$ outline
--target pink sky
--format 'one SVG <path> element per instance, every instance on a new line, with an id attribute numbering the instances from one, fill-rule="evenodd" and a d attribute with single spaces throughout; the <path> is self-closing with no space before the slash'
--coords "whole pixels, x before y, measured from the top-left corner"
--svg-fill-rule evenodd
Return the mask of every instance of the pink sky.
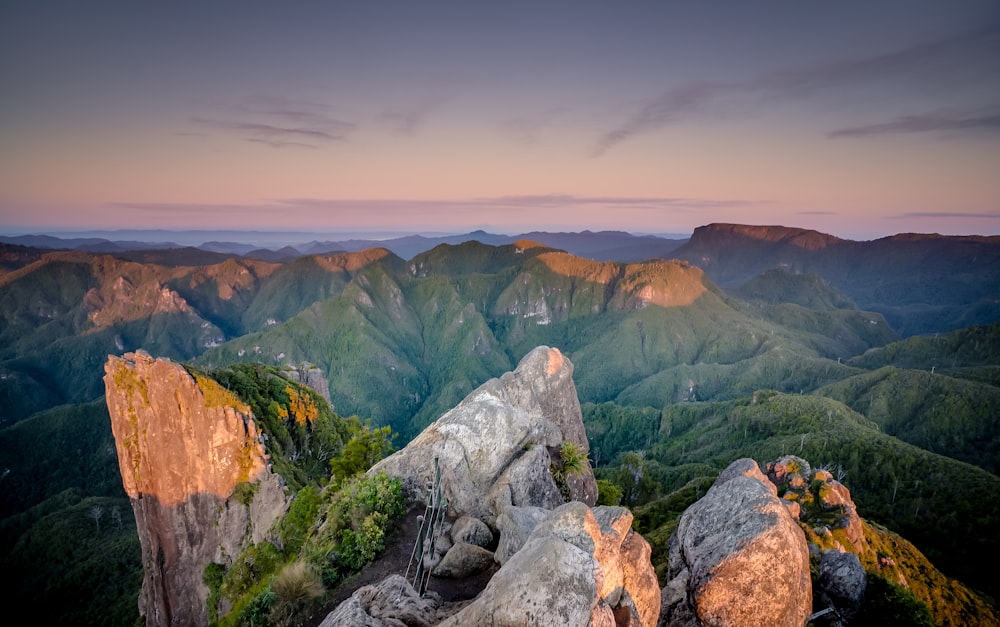
<path id="1" fill-rule="evenodd" d="M 636 232 L 682 233 L 709 222 L 786 224 L 862 240 L 906 231 L 969 234 L 1000 234 L 1000 12 L 994 2 L 890 2 L 801 7 L 795 3 L 732 4 L 724 13 L 693 6 L 635 5 L 625 11 L 605 3 L 506 4 L 489 8 L 434 1 L 425 4 L 395 3 L 272 6 L 230 2 L 136 9 L 122 3 L 69 3 L 55 11 L 27 5 L 0 9 L 0 80 L 6 94 L 0 119 L 0 232 L 130 228 L 465 231 L 480 228 L 509 233 L 533 230 L 621 229 Z"/>

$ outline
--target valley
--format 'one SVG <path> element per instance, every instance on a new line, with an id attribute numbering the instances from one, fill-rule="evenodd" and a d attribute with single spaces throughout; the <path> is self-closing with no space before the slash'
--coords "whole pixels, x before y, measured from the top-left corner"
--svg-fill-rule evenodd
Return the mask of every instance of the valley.
<path id="1" fill-rule="evenodd" d="M 596 476 L 616 483 L 657 555 L 684 505 L 733 460 L 746 456 L 765 462 L 791 453 L 842 471 L 863 517 L 906 537 L 939 569 L 989 597 L 998 594 L 989 569 L 1000 556 L 993 535 L 1000 513 L 990 496 L 1000 485 L 1000 239 L 904 235 L 868 242 L 854 242 L 799 229 L 710 224 L 683 243 L 645 240 L 631 250 L 666 250 L 662 258 L 626 258 L 622 238 L 588 238 L 590 257 L 558 249 L 552 235 L 499 243 L 444 241 L 405 258 L 385 246 L 269 260 L 210 251 L 142 249 L 126 253 L 46 250 L 5 244 L 0 284 L 0 453 L 4 494 L 0 508 L 0 550 L 34 582 L 56 566 L 31 560 L 45 534 L 57 533 L 61 523 L 105 527 L 95 540 L 113 542 L 123 565 L 137 548 L 112 530 L 134 529 L 134 521 L 76 520 L 95 505 L 131 517 L 118 474 L 101 376 L 108 356 L 139 350 L 211 372 L 249 362 L 278 367 L 312 364 L 324 372 L 334 412 L 391 428 L 399 448 L 484 382 L 510 370 L 536 346 L 555 346 L 571 359 Z M 125 616 L 121 596 L 136 595 L 134 571 L 106 574 L 115 589 L 105 592 Z M 13 592 L 43 602 L 52 591 L 24 585 Z"/>

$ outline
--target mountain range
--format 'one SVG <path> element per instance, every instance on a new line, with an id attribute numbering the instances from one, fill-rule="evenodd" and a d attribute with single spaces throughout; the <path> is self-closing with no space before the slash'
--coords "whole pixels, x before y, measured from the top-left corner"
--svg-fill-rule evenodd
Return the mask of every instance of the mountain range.
<path id="1" fill-rule="evenodd" d="M 529 234 L 510 242 L 479 232 L 450 239 L 419 237 L 382 241 L 329 242 L 275 252 L 268 260 L 220 241 L 189 249 L 127 244 L 114 251 L 81 250 L 105 243 L 76 241 L 65 250 L 50 250 L 51 240 L 0 244 L 0 450 L 3 455 L 0 551 L 20 556 L 27 539 L 61 512 L 79 511 L 86 499 L 122 499 L 113 458 L 106 454 L 110 435 L 101 379 L 107 355 L 143 350 L 209 371 L 250 360 L 276 366 L 312 364 L 325 373 L 334 410 L 392 427 L 403 444 L 485 381 L 511 369 L 535 345 L 555 346 L 572 359 L 598 477 L 613 474 L 629 451 L 641 451 L 659 487 L 629 505 L 637 507 L 663 499 L 704 473 L 691 470 L 698 463 L 718 471 L 739 455 L 773 459 L 796 448 L 845 468 L 863 515 L 907 535 L 947 573 L 988 594 L 997 593 L 986 572 L 962 560 L 1000 557 L 988 531 L 999 515 L 981 493 L 996 488 L 1000 456 L 1000 238 L 904 234 L 862 243 L 795 228 L 716 224 L 698 228 L 686 241 L 615 233 Z M 775 395 L 770 415 L 737 417 L 763 390 Z M 903 468 L 919 468 L 931 478 L 907 484 Z M 785 411 L 787 421 L 770 427 L 768 421 Z M 662 520 L 636 515 L 654 530 Z"/>

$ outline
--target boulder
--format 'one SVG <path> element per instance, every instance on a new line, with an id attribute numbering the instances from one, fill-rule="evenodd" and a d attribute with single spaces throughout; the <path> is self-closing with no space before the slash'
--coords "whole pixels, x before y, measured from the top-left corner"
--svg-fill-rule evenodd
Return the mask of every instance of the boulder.
<path id="1" fill-rule="evenodd" d="M 777 497 L 768 481 L 757 476 L 746 460 L 739 460 L 724 472 L 705 496 L 687 509 L 682 516 L 670 552 L 669 583 L 663 591 L 665 602 L 659 624 L 707 624 L 723 626 L 778 626 L 801 627 L 811 613 L 812 595 L 807 544 L 804 534 Z"/>
<path id="2" fill-rule="evenodd" d="M 833 606 L 842 618 L 849 620 L 856 614 L 862 603 L 867 585 L 867 575 L 858 555 L 850 552 L 840 552 L 833 549 L 822 552 L 820 559 L 817 597 L 821 606 Z"/>
<path id="3" fill-rule="evenodd" d="M 481 547 L 463 542 L 457 542 L 446 552 L 444 556 L 431 572 L 433 576 L 445 578 L 464 578 L 485 571 L 494 566 L 494 553 Z"/>
<path id="4" fill-rule="evenodd" d="M 539 507 L 521 507 L 509 506 L 504 508 L 496 519 L 496 526 L 499 532 L 499 543 L 495 555 L 495 560 L 502 565 L 522 547 L 538 523 L 549 515 L 549 510 Z"/>
<path id="5" fill-rule="evenodd" d="M 437 624 L 439 620 L 438 608 L 442 605 L 439 597 L 429 593 L 422 598 L 403 576 L 396 574 L 388 577 L 377 584 L 364 586 L 355 591 L 352 596 L 343 602 L 320 623 L 320 627 L 370 627 L 429 626 Z"/>
<path id="6" fill-rule="evenodd" d="M 492 544 L 494 539 L 493 534 L 487 525 L 478 519 L 468 516 L 462 516 L 455 521 L 451 529 L 451 537 L 454 542 L 459 543 L 469 543 L 480 547 L 487 548 Z"/>
<path id="7" fill-rule="evenodd" d="M 411 498 L 418 499 L 423 496 L 426 484 L 433 479 L 434 459 L 438 457 L 442 473 L 442 485 L 451 516 L 472 515 L 492 526 L 505 505 L 553 507 L 564 502 L 549 470 L 552 459 L 546 449 L 558 449 L 564 441 L 572 442 L 581 452 L 589 451 L 577 394 L 572 380 L 573 364 L 556 349 L 542 346 L 534 349 L 523 358 L 515 370 L 485 383 L 428 427 L 404 448 L 378 463 L 369 473 L 383 472 L 402 479 Z M 586 503 L 593 505 L 596 498 L 596 483 L 588 461 L 578 479 L 584 486 L 576 491 L 594 497 Z"/>
<path id="8" fill-rule="evenodd" d="M 623 508 L 598 507 L 593 509 L 580 502 L 570 502 L 554 510 L 536 524 L 522 547 L 508 559 L 476 600 L 441 624 L 447 626 L 478 624 L 504 625 L 547 624 L 616 626 L 616 616 L 639 621 L 631 624 L 650 626 L 655 625 L 659 614 L 660 592 L 650 560 L 650 547 L 643 538 L 631 530 L 632 514 Z"/>

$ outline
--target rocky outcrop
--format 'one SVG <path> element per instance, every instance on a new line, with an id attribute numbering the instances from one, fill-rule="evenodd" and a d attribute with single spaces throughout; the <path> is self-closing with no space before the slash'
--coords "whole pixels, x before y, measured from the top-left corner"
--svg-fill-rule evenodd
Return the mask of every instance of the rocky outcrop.
<path id="1" fill-rule="evenodd" d="M 663 590 L 663 604 L 660 625 L 775 626 L 801 627 L 813 611 L 808 548 L 804 533 L 777 497 L 775 487 L 762 473 L 754 460 L 737 460 L 722 473 L 707 494 L 684 512 L 670 546 L 668 584 Z"/>
<path id="2" fill-rule="evenodd" d="M 331 403 L 329 388 L 329 383 L 323 371 L 318 367 L 304 361 L 297 366 L 287 366 L 282 369 L 282 375 L 291 380 L 306 386 L 313 390 L 322 396 L 327 403 Z"/>
<path id="3" fill-rule="evenodd" d="M 567 441 L 580 454 L 589 450 L 572 376 L 572 364 L 556 349 L 540 347 L 530 352 L 514 371 L 483 385 L 399 452 L 370 469 L 402 478 L 414 497 L 423 497 L 437 458 L 442 469 L 441 485 L 454 523 L 434 541 L 435 548 L 446 547 L 444 554 L 429 556 L 424 562 L 436 577 L 464 577 L 500 566 L 479 596 L 464 606 L 438 607 L 431 593 L 421 614 L 397 619 L 394 606 L 379 602 L 383 588 L 392 589 L 401 599 L 420 598 L 412 589 L 387 580 L 378 586 L 360 589 L 323 624 L 382 625 L 414 624 L 453 627 L 461 625 L 656 625 L 660 609 L 660 591 L 650 559 L 650 545 L 631 529 L 632 513 L 621 507 L 593 507 L 597 489 L 589 462 L 583 462 L 579 473 L 568 472 L 561 449 Z"/>
<path id="4" fill-rule="evenodd" d="M 580 502 L 571 502 L 554 510 L 534 528 L 525 543 L 492 578 L 484 591 L 475 601 L 447 620 L 440 627 L 456 627 L 460 625 L 616 625 L 616 615 L 636 615 L 638 625 L 655 626 L 659 614 L 660 592 L 650 560 L 649 544 L 631 529 L 632 514 L 623 508 L 597 507 L 592 509 Z"/>
<path id="5" fill-rule="evenodd" d="M 525 356 L 515 370 L 485 383 L 426 429 L 403 449 L 377 464 L 370 472 L 384 472 L 403 479 L 412 498 L 422 498 L 427 484 L 433 477 L 434 459 L 439 458 L 445 497 L 449 503 L 449 513 L 454 516 L 468 514 L 493 526 L 498 515 L 506 506 L 534 506 L 552 509 L 565 501 L 550 470 L 563 442 L 569 442 L 585 455 L 589 449 L 576 390 L 572 379 L 573 365 L 557 348 L 538 347 Z M 598 490 L 588 460 L 574 482 L 566 486 L 570 499 L 594 505 Z"/>
<path id="6" fill-rule="evenodd" d="M 405 578 L 399 575 L 391 575 L 377 584 L 360 587 L 349 599 L 342 603 L 321 622 L 320 627 L 372 627 L 427 626 L 437 624 L 448 611 L 447 607 L 443 609 L 440 597 L 432 594 L 419 595 L 412 587 Z"/>
<path id="7" fill-rule="evenodd" d="M 208 589 L 201 580 L 205 568 L 212 561 L 226 564 L 243 549 L 245 543 L 262 541 L 275 520 L 286 511 L 287 501 L 280 477 L 269 472 L 266 455 L 249 408 L 212 380 L 194 377 L 178 364 L 139 352 L 126 354 L 123 358 L 110 357 L 105 367 L 106 394 L 124 487 L 132 502 L 141 543 L 144 578 L 138 606 L 148 625 L 184 625 L 207 624 Z M 238 497 L 233 494 L 241 483 L 247 487 Z"/>
<path id="8" fill-rule="evenodd" d="M 627 509 L 616 507 L 589 507 L 579 502 L 571 502 L 552 511 L 536 525 L 524 544 L 491 579 L 482 593 L 472 602 L 461 604 L 443 604 L 434 592 L 420 597 L 407 582 L 395 574 L 376 585 L 360 588 L 323 621 L 323 625 L 362 625 L 376 627 L 404 624 L 455 627 L 470 625 L 518 626 L 529 625 L 590 625 L 612 627 L 617 625 L 652 626 L 656 624 L 660 609 L 660 592 L 650 558 L 650 545 L 631 529 L 632 515 Z M 484 549 L 459 543 L 449 553 L 462 545 L 476 552 Z"/>

